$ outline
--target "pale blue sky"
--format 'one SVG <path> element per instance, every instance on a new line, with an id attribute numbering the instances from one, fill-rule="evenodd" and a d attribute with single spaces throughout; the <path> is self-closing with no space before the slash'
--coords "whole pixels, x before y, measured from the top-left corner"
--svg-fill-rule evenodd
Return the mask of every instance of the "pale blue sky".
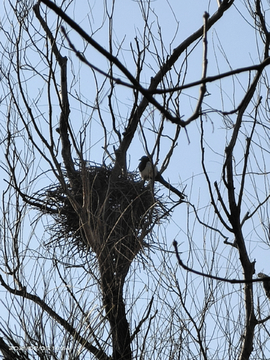
<path id="1" fill-rule="evenodd" d="M 226 14 L 208 33 L 208 75 L 214 75 L 240 67 L 256 64 L 262 59 L 261 45 L 255 34 L 252 21 L 242 1 L 236 1 Z M 225 119 L 210 109 L 231 110 L 239 104 L 250 80 L 249 73 L 208 84 L 210 96 L 206 97 L 204 108 L 209 110 L 209 117 L 205 122 L 207 167 L 212 181 L 220 181 L 224 155 L 224 149 L 232 132 L 224 132 L 224 120 L 235 122 L 235 114 Z M 192 238 L 199 253 L 204 251 L 209 254 L 214 250 L 218 259 L 217 276 L 243 277 L 241 271 L 236 250 L 224 245 L 222 237 L 214 239 L 195 223 L 192 208 L 183 204 L 175 210 L 171 220 L 164 228 L 157 229 L 158 241 L 166 242 L 168 249 L 173 250 L 171 243 L 175 238 L 181 245 L 180 250 L 184 252 L 182 260 L 186 261 L 189 248 L 188 238 Z M 184 189 L 189 201 L 200 209 L 201 218 L 206 221 L 213 211 L 209 209 L 209 198 L 207 185 L 201 169 L 200 140 L 200 125 L 198 120 L 187 128 L 187 134 L 181 130 L 178 143 L 169 166 L 163 176 L 181 189 Z M 150 15 L 150 23 L 154 32 L 157 28 L 157 18 L 168 53 L 203 24 L 203 12 L 208 11 L 211 15 L 217 8 L 217 0 L 173 0 L 169 1 L 157 0 L 152 2 L 153 11 Z M 113 39 L 116 46 L 123 44 L 118 58 L 127 66 L 131 73 L 135 74 L 135 66 L 130 50 L 130 44 L 135 47 L 134 37 L 142 37 L 143 23 L 137 2 L 130 0 L 118 0 L 115 6 L 115 17 L 113 23 Z M 108 22 L 104 13 L 104 1 L 90 1 L 91 6 L 86 5 L 87 1 L 81 1 L 70 7 L 68 13 L 105 48 L 108 49 Z M 89 105 L 94 106 L 95 89 L 90 69 L 78 62 L 70 50 L 62 49 L 63 53 L 74 60 L 74 67 L 69 60 L 70 72 L 71 95 L 82 92 L 82 97 Z M 256 259 L 256 273 L 263 271 L 270 274 L 269 259 L 269 248 L 259 240 L 262 235 L 260 212 L 248 226 L 244 228 L 251 260 Z M 96 114 L 94 114 L 89 128 L 87 149 L 86 153 L 90 160 L 101 163 L 104 153 L 102 148 L 103 142 L 103 133 Z M 38 111 L 46 116 L 48 110 L 46 92 L 40 79 L 32 78 L 33 72 L 29 69 L 28 95 L 34 110 L 36 105 L 35 101 L 41 93 L 38 103 Z M 186 83 L 200 79 L 202 71 L 202 47 L 201 42 L 193 51 L 189 58 Z M 127 119 L 132 105 L 132 93 L 124 87 L 117 86 L 118 103 L 115 109 L 118 121 Z M 199 92 L 199 87 L 185 90 L 181 93 L 180 110 L 185 121 L 193 112 Z M 71 98 L 71 123 L 76 132 L 83 121 L 89 120 L 91 107 L 81 105 Z M 138 133 L 128 152 L 128 165 L 130 171 L 136 171 L 139 159 L 144 153 L 143 141 Z M 149 53 L 145 60 L 145 67 L 142 74 L 142 82 L 147 87 L 158 68 Z M 89 46 L 85 53 L 89 61 L 107 72 L 107 62 Z M 256 205 L 252 179 L 247 180 L 247 189 L 245 201 L 245 211 L 251 211 Z M 151 108 L 145 112 L 142 122 L 149 127 L 152 120 L 158 127 L 161 117 L 157 110 Z M 29 60 L 34 67 L 39 67 L 41 73 L 47 74 L 46 66 L 41 63 L 35 52 L 30 52 Z M 108 110 L 106 88 L 100 96 L 103 100 L 101 108 L 105 121 L 111 122 Z M 32 185 L 37 190 L 49 184 L 50 174 L 45 174 Z M 57 95 L 52 93 L 55 128 L 57 126 L 59 110 Z M 69 37 L 81 52 L 83 43 L 72 30 Z M 168 149 L 169 143 L 165 140 L 161 144 L 160 164 Z M 263 194 L 267 185 L 256 178 L 256 187 L 259 194 Z M 1 129 L 4 123 L 7 106 L 4 102 L 0 115 Z M 146 132 L 150 152 L 154 143 L 154 138 L 150 131 Z M 164 131 L 171 136 L 175 127 L 166 121 Z M 240 163 L 243 156 L 243 147 L 237 147 L 236 162 Z M 12 31 L 12 25 L 4 20 L 3 24 L 7 31 Z M 49 130 L 40 115 L 40 126 L 44 127 L 44 133 Z M 36 170 L 47 168 L 42 160 Z M 219 226 L 220 230 L 233 241 L 230 234 Z M 194 268 L 200 270 L 199 261 L 193 261 Z M 54 15 L 50 14 L 48 20 L 55 24 Z M 0 42 L 7 43 L 0 31 Z M 161 187 L 160 193 L 168 194 L 168 190 Z M 229 261 L 232 268 L 228 268 L 227 257 L 233 254 Z M 180 68 L 183 58 L 175 65 Z M 121 71 L 116 70 L 116 75 L 122 77 Z M 0 4 L 0 13 L 4 14 L 1 8 L 5 2 Z M 103 76 L 98 76 L 99 82 L 103 80 Z M 29 236 L 29 227 L 24 230 Z M 156 262 L 160 259 L 153 256 Z M 262 162 L 258 155 L 257 161 Z M 140 274 L 143 280 L 147 278 Z M 32 23 L 37 24 L 36 18 Z M 262 92 L 263 97 L 268 96 Z M 190 222 L 188 228 L 187 218 Z"/>

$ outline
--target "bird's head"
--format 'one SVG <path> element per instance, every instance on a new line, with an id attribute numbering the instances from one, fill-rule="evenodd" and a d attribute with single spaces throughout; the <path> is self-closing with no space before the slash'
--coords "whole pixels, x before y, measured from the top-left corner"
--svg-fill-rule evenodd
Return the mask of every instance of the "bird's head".
<path id="1" fill-rule="evenodd" d="M 143 156 L 138 160 L 143 161 L 149 161 L 149 160 L 148 156 L 145 155 Z"/>

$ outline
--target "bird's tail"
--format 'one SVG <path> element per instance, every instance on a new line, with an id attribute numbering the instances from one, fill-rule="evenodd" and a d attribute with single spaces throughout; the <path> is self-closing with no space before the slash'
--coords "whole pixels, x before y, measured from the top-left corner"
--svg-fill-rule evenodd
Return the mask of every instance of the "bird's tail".
<path id="1" fill-rule="evenodd" d="M 159 172 L 158 172 L 154 180 L 159 182 L 171 191 L 175 193 L 175 194 L 179 196 L 180 200 L 184 200 L 186 196 L 180 191 L 165 180 Z"/>

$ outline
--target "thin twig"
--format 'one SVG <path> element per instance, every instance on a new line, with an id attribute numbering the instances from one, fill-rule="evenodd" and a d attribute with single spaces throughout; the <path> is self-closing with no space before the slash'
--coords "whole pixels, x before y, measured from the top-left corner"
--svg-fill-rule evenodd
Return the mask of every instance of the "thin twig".
<path id="1" fill-rule="evenodd" d="M 201 276 L 204 277 L 212 279 L 229 283 L 234 284 L 245 284 L 259 282 L 263 282 L 263 279 L 258 278 L 256 279 L 245 280 L 229 279 L 217 276 L 212 275 L 195 270 L 191 268 L 184 264 L 180 257 L 178 250 L 178 244 L 176 240 L 174 240 L 173 243 L 174 249 L 175 247 L 175 252 L 179 265 L 185 270 L 190 272 Z"/>

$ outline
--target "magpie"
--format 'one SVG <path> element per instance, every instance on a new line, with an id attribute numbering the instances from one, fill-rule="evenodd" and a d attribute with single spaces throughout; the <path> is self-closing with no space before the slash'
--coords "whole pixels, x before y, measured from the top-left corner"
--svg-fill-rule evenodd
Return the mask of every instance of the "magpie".
<path id="1" fill-rule="evenodd" d="M 155 179 L 156 176 L 158 172 L 157 168 L 150 160 L 148 156 L 144 156 L 139 159 L 140 161 L 139 166 L 138 166 L 141 177 L 144 181 L 146 180 Z M 154 175 L 153 177 L 153 173 L 154 171 Z"/>
<path id="2" fill-rule="evenodd" d="M 270 299 L 270 277 L 263 273 L 259 273 L 258 276 L 258 277 L 263 279 L 263 286 L 267 297 Z"/>
<path id="3" fill-rule="evenodd" d="M 139 166 L 138 166 L 141 177 L 143 181 L 150 180 L 158 181 L 171 191 L 178 195 L 180 199 L 181 202 L 185 199 L 185 195 L 180 191 L 174 187 L 163 178 L 163 177 L 156 167 L 149 158 L 148 156 L 142 156 L 140 160 Z M 153 175 L 154 172 L 154 177 Z"/>

